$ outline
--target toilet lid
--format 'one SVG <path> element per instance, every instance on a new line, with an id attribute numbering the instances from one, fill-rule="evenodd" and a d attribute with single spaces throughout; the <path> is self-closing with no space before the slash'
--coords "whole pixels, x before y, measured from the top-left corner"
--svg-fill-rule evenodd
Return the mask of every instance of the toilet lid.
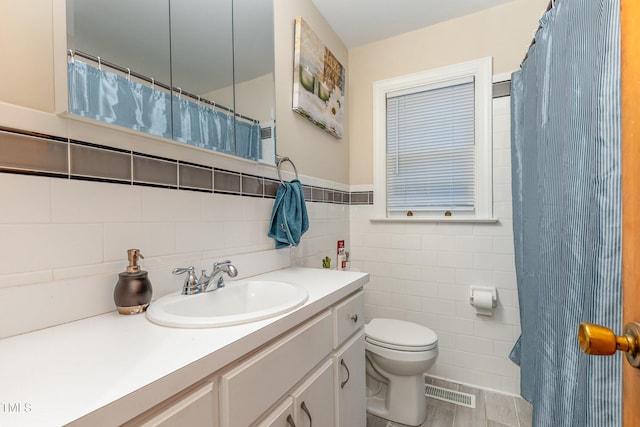
<path id="1" fill-rule="evenodd" d="M 437 346 L 438 339 L 436 334 L 428 328 L 417 324 L 400 320 L 390 319 L 373 319 L 363 327 L 367 339 L 370 343 L 393 349 L 412 351 L 423 351 L 431 349 Z"/>

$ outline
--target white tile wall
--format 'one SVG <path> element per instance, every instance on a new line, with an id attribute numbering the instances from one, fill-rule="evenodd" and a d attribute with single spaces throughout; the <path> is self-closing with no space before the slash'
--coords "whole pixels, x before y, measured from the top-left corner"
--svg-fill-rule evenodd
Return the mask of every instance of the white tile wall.
<path id="1" fill-rule="evenodd" d="M 345 205 L 318 203 L 307 203 L 307 207 L 310 219 L 310 226 L 309 230 L 303 237 L 299 246 L 292 249 L 292 261 L 294 265 L 317 268 L 322 267 L 322 260 L 325 256 L 329 256 L 332 260 L 332 268 L 337 261 L 336 250 L 337 240 L 344 240 L 347 248 L 351 246 L 349 240 L 349 217 L 350 207 Z"/>
<path id="2" fill-rule="evenodd" d="M 0 338 L 30 331 L 115 310 L 112 288 L 126 265 L 126 249 L 139 248 L 145 256 L 141 266 L 149 273 L 156 298 L 180 289 L 183 278 L 171 275 L 173 267 L 194 265 L 198 269 L 210 270 L 213 260 L 230 258 L 238 266 L 241 278 L 293 264 L 321 268 L 321 258 L 328 255 L 335 259 L 336 239 L 349 239 L 349 206 L 307 203 L 312 226 L 297 249 L 274 250 L 274 241 L 266 235 L 274 199 L 246 197 L 0 173 L 0 310 Z M 146 152 L 274 178 L 278 175 L 274 168 L 200 150 L 184 150 L 181 144 L 169 143 L 80 121 L 66 119 L 0 102 L 0 125 L 84 140 Z M 300 179 L 305 184 L 349 191 L 348 186 L 301 175 Z"/>
<path id="3" fill-rule="evenodd" d="M 373 223 L 368 220 L 374 216 L 373 206 L 351 206 L 351 244 L 354 265 L 371 274 L 371 281 L 365 289 L 366 318 L 389 317 L 413 321 L 431 328 L 438 334 L 440 355 L 430 374 L 451 380 L 515 394 L 519 393 L 519 368 L 508 359 L 508 355 L 519 334 L 519 319 L 513 249 L 511 198 L 509 97 L 494 99 L 494 142 L 493 146 L 494 162 L 493 184 L 494 194 L 494 214 L 500 221 L 494 224 L 457 224 L 433 223 L 421 224 Z M 498 305 L 491 318 L 476 315 L 468 300 L 470 285 L 496 286 L 498 290 Z"/>
<path id="4" fill-rule="evenodd" d="M 231 258 L 239 268 L 241 277 L 283 267 L 291 264 L 320 267 L 322 257 L 329 255 L 335 260 L 336 240 L 349 238 L 349 206 L 308 203 L 311 227 L 298 248 L 275 251 L 272 239 L 266 236 L 274 199 L 265 199 L 122 185 L 7 174 L 0 174 L 0 200 L 7 201 L 0 209 L 0 273 L 0 338 L 115 310 L 112 293 L 119 274 L 126 265 L 126 249 L 139 248 L 145 256 L 142 265 L 149 273 L 156 298 L 179 289 L 184 278 L 171 276 L 173 267 L 193 265 L 198 269 L 210 269 L 213 259 Z M 252 254 L 262 254 L 242 264 L 238 263 Z"/>

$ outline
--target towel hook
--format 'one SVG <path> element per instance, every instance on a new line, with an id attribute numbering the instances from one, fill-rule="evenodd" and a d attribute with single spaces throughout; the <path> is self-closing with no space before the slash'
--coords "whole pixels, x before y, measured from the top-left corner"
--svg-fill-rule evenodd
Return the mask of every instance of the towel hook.
<path id="1" fill-rule="evenodd" d="M 280 180 L 280 182 L 284 184 L 283 177 L 282 179 L 281 172 L 281 164 L 284 162 L 289 162 L 293 168 L 295 173 L 295 178 L 297 181 L 298 177 L 298 172 L 296 167 L 289 157 L 279 157 L 277 163 L 277 168 L 278 176 Z"/>

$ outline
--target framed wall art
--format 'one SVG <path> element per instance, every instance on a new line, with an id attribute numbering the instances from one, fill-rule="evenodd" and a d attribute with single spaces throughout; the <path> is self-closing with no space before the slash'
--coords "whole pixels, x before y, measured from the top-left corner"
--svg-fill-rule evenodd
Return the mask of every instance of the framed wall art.
<path id="1" fill-rule="evenodd" d="M 293 110 L 335 137 L 341 139 L 343 132 L 344 100 L 345 69 L 331 52 L 322 42 L 301 17 L 296 17 L 295 23 L 294 77 L 293 82 Z"/>

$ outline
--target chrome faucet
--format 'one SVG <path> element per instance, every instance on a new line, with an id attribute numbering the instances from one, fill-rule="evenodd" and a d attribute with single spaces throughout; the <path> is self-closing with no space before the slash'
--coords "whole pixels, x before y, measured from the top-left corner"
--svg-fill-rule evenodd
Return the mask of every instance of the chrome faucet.
<path id="1" fill-rule="evenodd" d="M 230 260 L 225 260 L 227 261 L 214 262 L 212 272 L 210 276 L 206 276 L 206 270 L 203 270 L 200 278 L 198 279 L 203 292 L 211 290 L 215 290 L 225 286 L 223 273 L 225 273 L 232 278 L 237 276 L 238 272 L 237 268 L 232 264 Z M 213 289 L 208 288 L 213 284 Z"/>
<path id="2" fill-rule="evenodd" d="M 191 266 L 187 268 L 177 268 L 173 270 L 173 274 L 176 275 L 187 273 L 182 289 L 181 295 L 191 295 L 214 290 L 225 286 L 224 281 L 223 273 L 226 273 L 230 277 L 236 277 L 238 273 L 237 268 L 233 265 L 232 265 L 230 260 L 219 262 L 214 262 L 213 266 L 213 270 L 210 276 L 206 275 L 206 270 L 202 270 L 201 278 L 196 278 L 195 272 L 195 268 Z"/>

